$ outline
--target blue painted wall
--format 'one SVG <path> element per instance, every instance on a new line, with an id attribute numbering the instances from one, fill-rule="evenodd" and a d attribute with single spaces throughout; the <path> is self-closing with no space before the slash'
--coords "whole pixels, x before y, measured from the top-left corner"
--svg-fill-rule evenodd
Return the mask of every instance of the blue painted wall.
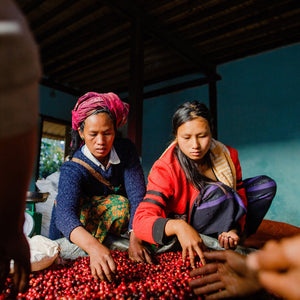
<path id="1" fill-rule="evenodd" d="M 300 83 L 299 79 L 300 61 L 300 44 L 297 44 L 226 64 L 219 67 L 218 72 L 223 78 L 217 83 L 218 95 L 218 130 L 219 140 L 238 149 L 244 178 L 265 174 L 270 176 L 276 180 L 278 186 L 276 196 L 266 217 L 268 219 L 290 223 L 296 226 L 300 226 L 300 132 Z M 171 118 L 178 105 L 186 101 L 197 99 L 208 104 L 208 88 L 204 86 L 144 101 L 143 146 L 142 158 L 145 175 L 149 172 L 152 164 L 160 155 L 171 140 Z"/>
<path id="2" fill-rule="evenodd" d="M 158 158 L 173 139 L 172 132 L 172 117 L 178 106 L 187 101 L 200 100 L 208 105 L 208 90 L 206 85 L 198 88 L 189 89 L 185 91 L 174 93 L 151 99 L 144 100 L 143 113 L 143 131 L 142 154 L 142 160 L 145 176 L 147 176 L 154 162 Z"/>
<path id="3" fill-rule="evenodd" d="M 266 173 L 277 181 L 278 188 L 277 194 L 269 211 L 266 218 L 281 221 L 300 226 L 300 160 L 299 156 L 300 150 L 300 84 L 299 80 L 300 58 L 300 45 L 298 44 L 240 60 L 223 65 L 218 68 L 218 73 L 222 76 L 222 80 L 218 82 L 218 126 L 219 140 L 238 149 L 244 178 Z M 208 86 L 197 87 L 144 101 L 143 118 L 143 141 L 142 162 L 146 177 L 155 160 L 159 157 L 172 139 L 171 128 L 172 115 L 181 103 L 197 99 L 208 105 Z M 76 102 L 77 98 L 55 90 L 55 96 L 51 88 L 40 86 L 40 113 L 71 122 L 71 112 Z"/>
<path id="4" fill-rule="evenodd" d="M 55 90 L 49 88 L 44 86 L 40 86 L 40 114 L 71 122 L 71 112 L 75 105 L 77 100 L 74 96 Z"/>

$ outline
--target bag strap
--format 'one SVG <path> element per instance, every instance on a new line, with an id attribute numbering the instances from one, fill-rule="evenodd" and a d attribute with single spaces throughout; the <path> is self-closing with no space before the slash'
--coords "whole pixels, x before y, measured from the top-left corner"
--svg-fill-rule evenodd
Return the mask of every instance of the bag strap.
<path id="1" fill-rule="evenodd" d="M 91 174 L 92 175 L 100 182 L 109 187 L 109 189 L 116 191 L 120 188 L 116 188 L 107 180 L 98 172 L 87 163 L 80 159 L 76 158 L 73 157 L 71 160 L 81 165 L 87 169 Z"/>

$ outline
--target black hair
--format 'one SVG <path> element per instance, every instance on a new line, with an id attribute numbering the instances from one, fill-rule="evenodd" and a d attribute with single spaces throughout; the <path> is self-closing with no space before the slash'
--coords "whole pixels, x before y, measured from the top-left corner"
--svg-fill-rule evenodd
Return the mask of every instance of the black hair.
<path id="1" fill-rule="evenodd" d="M 69 155 L 69 159 L 71 159 L 76 151 L 79 149 L 83 141 L 82 140 L 79 134 L 78 130 L 74 130 L 72 127 L 71 134 L 71 142 Z M 101 113 L 107 113 L 112 120 L 114 125 L 114 130 L 116 133 L 116 121 L 110 110 L 106 107 L 104 108 L 98 109 L 94 111 L 89 115 L 87 116 L 95 115 Z M 82 133 L 83 132 L 85 124 L 85 121 L 83 121 L 80 125 L 79 129 Z"/>
<path id="2" fill-rule="evenodd" d="M 176 111 L 173 116 L 172 123 L 172 131 L 174 136 L 176 137 L 178 128 L 183 124 L 196 118 L 201 117 L 208 121 L 209 126 L 212 133 L 212 118 L 209 110 L 205 104 L 197 101 L 192 102 L 187 102 L 178 107 Z M 205 176 L 199 172 L 197 163 L 184 154 L 181 150 L 177 144 L 175 148 L 175 154 L 185 174 L 188 181 L 193 184 L 194 187 L 201 191 L 207 182 L 211 182 L 214 181 Z M 209 166 L 211 166 L 210 151 L 208 151 L 205 155 L 203 159 L 205 163 Z"/>

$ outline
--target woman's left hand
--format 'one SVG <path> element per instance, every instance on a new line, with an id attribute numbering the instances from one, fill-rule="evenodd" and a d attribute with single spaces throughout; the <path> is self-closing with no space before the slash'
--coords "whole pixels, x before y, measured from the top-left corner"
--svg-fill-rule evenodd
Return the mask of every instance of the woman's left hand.
<path id="1" fill-rule="evenodd" d="M 129 253 L 129 258 L 134 261 L 140 262 L 144 262 L 151 263 L 153 262 L 150 254 L 147 248 L 143 246 L 142 241 L 142 240 L 137 238 L 133 231 L 132 231 L 130 235 L 130 241 L 128 253 Z"/>

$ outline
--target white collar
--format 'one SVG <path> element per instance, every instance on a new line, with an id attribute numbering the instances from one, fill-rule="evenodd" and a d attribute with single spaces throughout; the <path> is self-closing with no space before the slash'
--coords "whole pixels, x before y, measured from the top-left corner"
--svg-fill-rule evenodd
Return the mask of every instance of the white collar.
<path id="1" fill-rule="evenodd" d="M 86 145 L 83 145 L 82 149 L 81 150 L 84 155 L 99 167 L 101 167 L 101 169 L 105 171 L 106 170 L 110 167 L 111 164 L 119 164 L 120 162 L 120 160 L 118 156 L 114 147 L 113 145 L 112 147 L 109 156 L 109 160 L 107 166 L 105 167 L 100 163 L 90 151 Z"/>

